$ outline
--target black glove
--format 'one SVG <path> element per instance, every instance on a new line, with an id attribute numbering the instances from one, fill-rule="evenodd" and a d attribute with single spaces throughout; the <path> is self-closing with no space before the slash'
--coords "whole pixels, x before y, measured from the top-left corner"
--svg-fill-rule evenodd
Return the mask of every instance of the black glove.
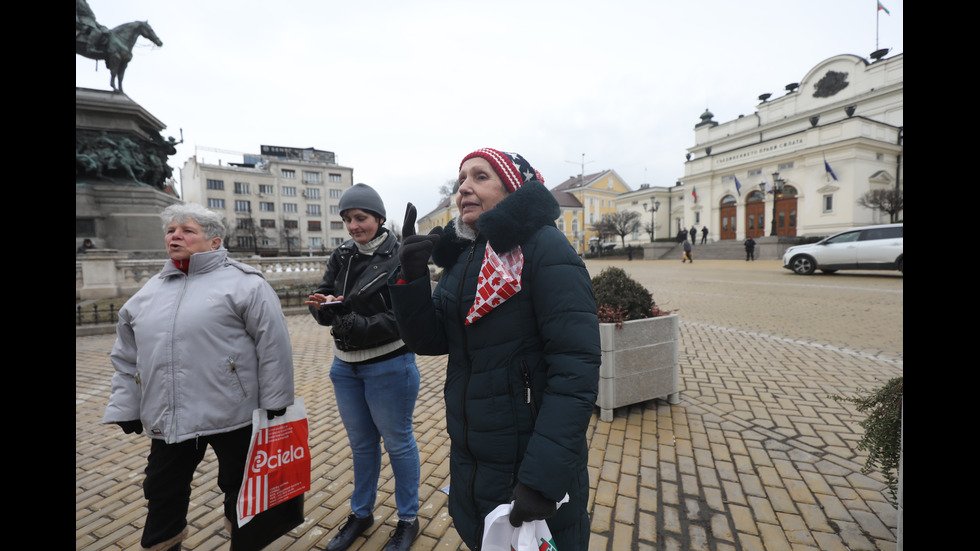
<path id="1" fill-rule="evenodd" d="M 442 226 L 437 226 L 430 231 L 428 235 L 420 236 L 415 234 L 415 223 L 417 215 L 417 211 L 413 204 L 408 203 L 403 227 L 403 240 L 399 252 L 399 258 L 402 268 L 402 278 L 406 281 L 413 281 L 424 276 L 428 275 L 428 262 L 435 244 L 439 241 L 442 231 Z"/>
<path id="2" fill-rule="evenodd" d="M 271 410 L 267 410 L 267 419 L 272 420 L 276 417 L 284 415 L 286 411 L 286 407 L 281 409 Z"/>
<path id="3" fill-rule="evenodd" d="M 338 337 L 346 335 L 350 333 L 356 321 L 356 314 L 349 312 L 349 313 L 339 316 L 334 319 L 333 327 L 332 331 L 333 335 Z"/>
<path id="4" fill-rule="evenodd" d="M 142 424 L 140 420 L 135 420 L 131 421 L 125 421 L 115 423 L 121 427 L 125 434 L 129 434 L 133 433 L 137 434 L 141 434 L 143 430 Z"/>
<path id="5" fill-rule="evenodd" d="M 546 519 L 556 514 L 557 504 L 543 496 L 537 491 L 518 482 L 514 489 L 512 496 L 514 503 L 508 519 L 513 527 L 520 527 L 523 522 Z"/>

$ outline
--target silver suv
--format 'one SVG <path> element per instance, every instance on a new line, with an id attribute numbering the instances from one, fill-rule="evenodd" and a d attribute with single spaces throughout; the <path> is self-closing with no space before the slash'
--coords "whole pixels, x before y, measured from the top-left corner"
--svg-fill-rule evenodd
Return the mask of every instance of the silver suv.
<path id="1" fill-rule="evenodd" d="M 786 250 L 783 257 L 783 267 L 801 275 L 810 275 L 817 269 L 829 274 L 841 270 L 897 270 L 903 273 L 903 223 L 898 223 L 854 228 L 835 234 L 816 243 L 791 247 Z"/>

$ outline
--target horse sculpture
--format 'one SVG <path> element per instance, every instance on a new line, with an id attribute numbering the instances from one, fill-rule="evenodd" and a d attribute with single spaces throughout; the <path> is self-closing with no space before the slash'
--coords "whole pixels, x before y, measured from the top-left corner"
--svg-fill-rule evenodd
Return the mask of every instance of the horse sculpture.
<path id="1" fill-rule="evenodd" d="M 135 21 L 117 26 L 107 33 L 107 39 L 98 40 L 101 31 L 94 27 L 88 28 L 89 33 L 97 33 L 90 36 L 84 36 L 76 32 L 76 54 L 95 60 L 104 60 L 106 65 L 110 72 L 110 85 L 115 92 L 123 93 L 123 78 L 128 64 L 132 58 L 132 50 L 137 40 L 141 36 L 149 40 L 159 47 L 162 43 L 148 23 L 144 21 Z M 104 47 L 99 47 L 99 42 L 104 42 Z"/>

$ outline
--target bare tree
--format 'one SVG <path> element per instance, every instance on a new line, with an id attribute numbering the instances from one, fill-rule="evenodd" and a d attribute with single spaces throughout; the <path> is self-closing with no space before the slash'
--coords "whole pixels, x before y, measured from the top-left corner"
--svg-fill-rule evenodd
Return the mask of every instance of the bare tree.
<path id="1" fill-rule="evenodd" d="M 625 236 L 633 233 L 639 230 L 641 226 L 640 217 L 640 213 L 635 211 L 621 211 L 610 214 L 604 215 L 600 221 L 593 226 L 601 238 L 605 236 L 620 236 L 623 247 L 625 248 Z"/>
<path id="2" fill-rule="evenodd" d="M 237 250 L 242 251 L 251 249 L 255 255 L 259 255 L 259 247 L 260 239 L 266 237 L 265 230 L 253 217 L 246 218 L 238 218 L 235 228 L 228 237 L 229 243 L 225 246 L 230 250 Z"/>
<path id="3" fill-rule="evenodd" d="M 889 188 L 887 189 L 876 189 L 867 192 L 858 199 L 858 204 L 864 207 L 872 209 L 878 209 L 889 214 L 891 222 L 896 222 L 898 213 L 902 211 L 904 207 L 903 189 Z"/>
<path id="4" fill-rule="evenodd" d="M 449 179 L 439 187 L 440 201 L 447 198 L 451 198 L 456 188 L 457 183 L 457 179 Z"/>

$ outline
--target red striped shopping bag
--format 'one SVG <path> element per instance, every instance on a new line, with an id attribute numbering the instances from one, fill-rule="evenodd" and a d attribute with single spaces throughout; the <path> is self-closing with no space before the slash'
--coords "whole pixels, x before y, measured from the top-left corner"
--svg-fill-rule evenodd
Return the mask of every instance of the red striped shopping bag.
<path id="1" fill-rule="evenodd" d="M 258 514 L 304 493 L 310 489 L 311 463 L 309 445 L 309 427 L 303 398 L 297 398 L 294 404 L 288 407 L 285 414 L 268 421 L 265 409 L 256 409 L 253 413 L 253 432 L 244 479 L 239 494 L 237 505 L 238 526 L 243 526 Z"/>

